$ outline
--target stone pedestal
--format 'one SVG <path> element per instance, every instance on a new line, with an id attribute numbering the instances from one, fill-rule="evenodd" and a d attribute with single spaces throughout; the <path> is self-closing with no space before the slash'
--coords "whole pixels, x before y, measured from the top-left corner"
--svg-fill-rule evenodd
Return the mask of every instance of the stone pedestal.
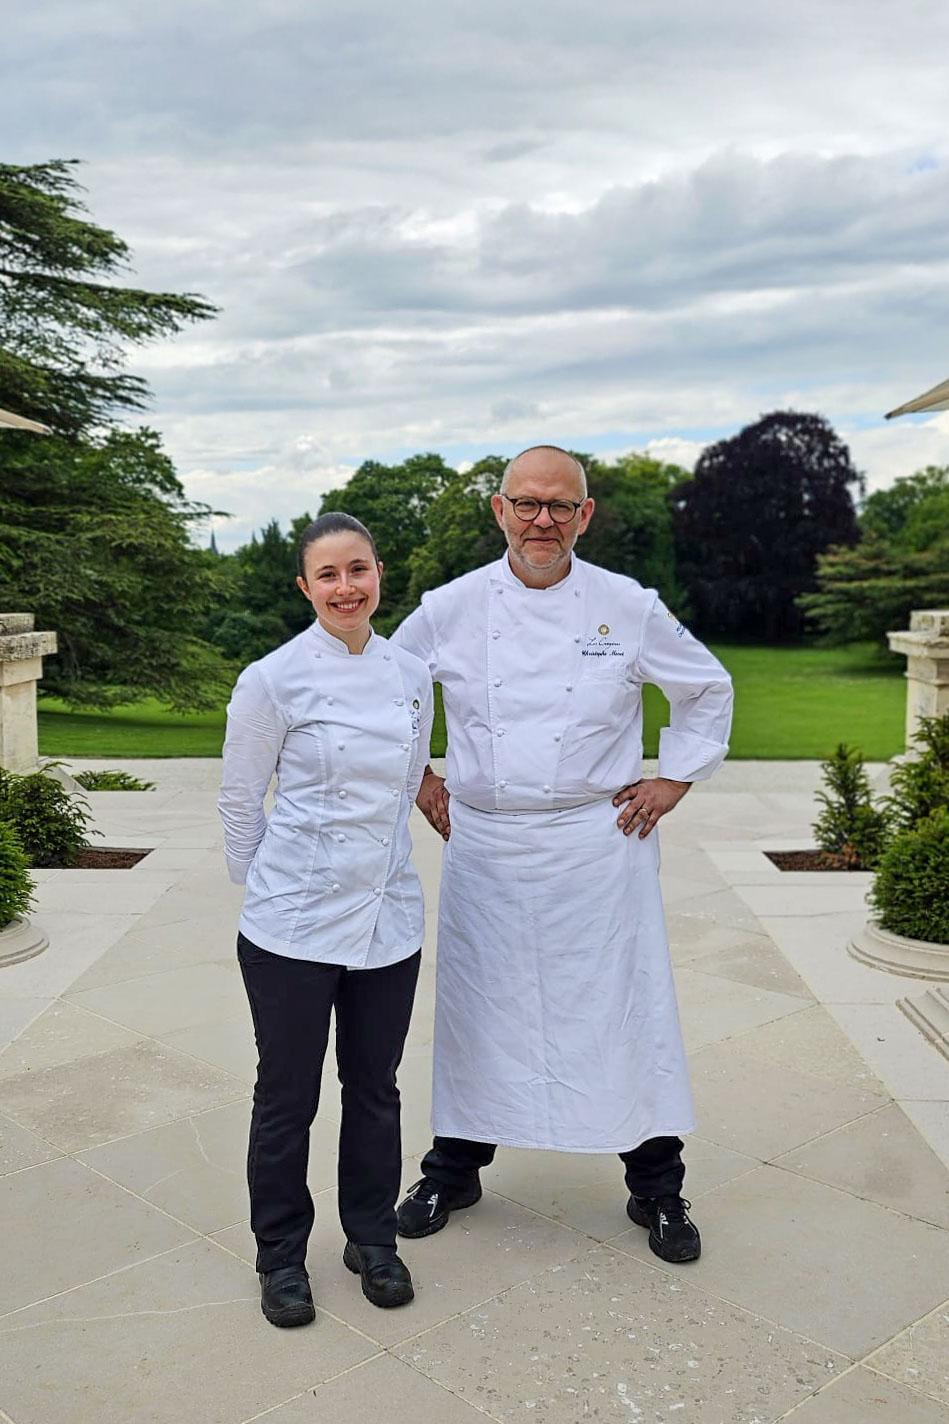
<path id="1" fill-rule="evenodd" d="M 922 717 L 938 717 L 949 711 L 949 609 L 936 610 L 916 610 L 911 613 L 909 630 L 889 632 L 887 636 L 890 650 L 908 657 L 907 673 L 906 747 L 911 755 L 915 750 L 913 738 Z"/>
<path id="2" fill-rule="evenodd" d="M 36 703 L 36 685 L 42 674 L 42 657 L 57 652 L 57 641 L 55 632 L 34 632 L 34 615 L 26 613 L 0 613 L 0 767 L 20 773 L 34 771 L 38 764 L 38 745 Z"/>

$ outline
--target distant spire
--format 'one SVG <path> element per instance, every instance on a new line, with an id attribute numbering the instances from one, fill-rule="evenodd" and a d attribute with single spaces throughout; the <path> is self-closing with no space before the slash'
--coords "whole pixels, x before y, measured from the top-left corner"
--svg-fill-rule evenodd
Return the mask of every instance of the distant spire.
<path id="1" fill-rule="evenodd" d="M 212 526 L 210 537 L 209 551 L 218 556 L 219 552 L 217 545 L 214 530 Z"/>

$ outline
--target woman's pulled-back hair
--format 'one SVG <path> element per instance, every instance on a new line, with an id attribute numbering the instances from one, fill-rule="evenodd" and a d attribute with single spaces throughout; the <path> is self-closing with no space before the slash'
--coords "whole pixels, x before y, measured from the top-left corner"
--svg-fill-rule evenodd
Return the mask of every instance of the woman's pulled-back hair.
<path id="1" fill-rule="evenodd" d="M 370 546 L 374 562 L 379 562 L 375 541 L 369 530 L 355 517 L 341 511 L 334 511 L 321 515 L 304 529 L 300 538 L 298 548 L 298 570 L 301 577 L 305 577 L 305 552 L 312 543 L 325 536 L 346 532 L 358 534 L 366 540 Z"/>

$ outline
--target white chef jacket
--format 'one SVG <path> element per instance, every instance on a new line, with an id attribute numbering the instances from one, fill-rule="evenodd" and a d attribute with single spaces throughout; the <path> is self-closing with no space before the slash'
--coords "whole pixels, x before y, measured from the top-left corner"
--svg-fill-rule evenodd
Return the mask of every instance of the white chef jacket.
<path id="1" fill-rule="evenodd" d="M 239 928 L 252 943 L 275 954 L 357 968 L 373 968 L 396 963 L 419 950 L 425 932 L 421 885 L 412 864 L 408 819 L 428 756 L 433 706 L 431 679 L 425 666 L 411 653 L 374 634 L 358 656 L 314 621 L 310 628 L 241 672 L 228 707 L 219 808 L 225 828 L 225 850 L 231 880 L 247 884 Z M 269 818 L 264 814 L 264 798 L 276 770 L 275 804 Z"/>
<path id="2" fill-rule="evenodd" d="M 659 776 L 688 782 L 709 778 L 726 756 L 732 704 L 731 679 L 721 664 L 667 609 L 654 589 L 573 557 L 569 574 L 552 588 L 529 589 L 516 577 L 505 557 L 422 596 L 421 605 L 402 624 L 391 641 L 423 658 L 434 678 L 442 684 L 448 730 L 447 790 L 470 806 L 485 811 L 549 810 L 584 804 L 613 794 L 642 775 L 642 683 L 656 683 L 671 703 L 671 723 L 660 732 Z"/>
<path id="3" fill-rule="evenodd" d="M 658 834 L 623 836 L 617 828 L 612 794 L 642 774 L 642 682 L 657 683 L 671 702 L 671 726 L 661 733 L 659 774 L 684 782 L 708 777 L 726 756 L 732 689 L 725 668 L 664 607 L 656 593 L 629 579 L 574 558 L 568 575 L 551 589 L 529 589 L 514 576 L 507 557 L 427 594 L 393 639 L 422 658 L 443 687 L 449 737 L 447 783 L 452 796 L 452 836 L 445 849 L 440 896 L 433 1079 L 433 1128 L 436 1136 L 570 1152 L 625 1152 L 654 1137 L 684 1135 L 695 1123 L 665 930 L 658 873 Z"/>

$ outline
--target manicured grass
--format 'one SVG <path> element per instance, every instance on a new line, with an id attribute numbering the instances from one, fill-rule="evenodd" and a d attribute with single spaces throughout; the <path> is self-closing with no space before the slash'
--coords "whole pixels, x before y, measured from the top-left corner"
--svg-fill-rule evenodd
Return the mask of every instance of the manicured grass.
<path id="1" fill-rule="evenodd" d="M 738 759 L 814 759 L 827 757 L 840 740 L 859 747 L 869 760 L 885 760 L 902 750 L 905 701 L 904 661 L 870 644 L 856 644 L 843 648 L 780 648 L 740 645 L 715 645 L 714 650 L 733 676 L 737 692 L 731 756 Z M 39 714 L 41 754 L 48 756 L 104 757 L 219 756 L 224 732 L 224 710 L 191 714 L 174 714 L 151 700 L 106 713 L 70 712 L 53 699 L 44 699 Z M 667 704 L 657 689 L 645 689 L 646 754 L 656 754 L 659 727 L 667 720 Z M 438 697 L 432 753 L 443 755 L 445 742 L 444 718 Z"/>

